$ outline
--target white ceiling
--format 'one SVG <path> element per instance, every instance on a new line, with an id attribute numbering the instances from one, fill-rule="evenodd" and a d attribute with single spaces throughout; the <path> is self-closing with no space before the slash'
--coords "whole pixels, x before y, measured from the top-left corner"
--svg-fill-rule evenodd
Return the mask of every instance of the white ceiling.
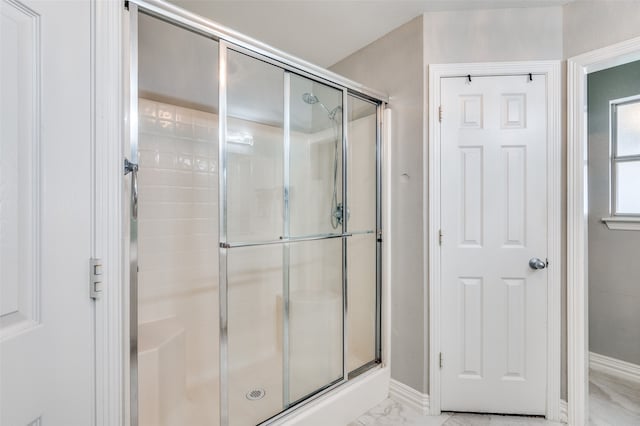
<path id="1" fill-rule="evenodd" d="M 253 0 L 216 1 L 212 0 L 171 0 L 177 5 L 299 57 L 324 67 L 328 67 L 415 17 L 427 11 L 500 8 L 515 7 L 540 7 L 561 5 L 573 0 L 376 0 L 291 0 L 287 1 Z"/>

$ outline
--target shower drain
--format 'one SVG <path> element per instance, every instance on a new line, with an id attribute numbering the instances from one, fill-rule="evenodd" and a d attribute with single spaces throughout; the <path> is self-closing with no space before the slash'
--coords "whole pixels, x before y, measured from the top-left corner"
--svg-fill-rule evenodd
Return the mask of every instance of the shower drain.
<path id="1" fill-rule="evenodd" d="M 253 389 L 246 394 L 246 398 L 249 400 L 253 401 L 262 399 L 265 396 L 266 392 L 264 389 Z"/>

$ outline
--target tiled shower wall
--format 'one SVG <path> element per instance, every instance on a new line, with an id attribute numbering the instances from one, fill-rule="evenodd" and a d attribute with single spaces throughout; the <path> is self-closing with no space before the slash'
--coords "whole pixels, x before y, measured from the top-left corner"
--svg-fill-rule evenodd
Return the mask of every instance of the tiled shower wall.
<path id="1" fill-rule="evenodd" d="M 139 103 L 139 149 L 138 282 L 140 426 L 175 426 L 183 424 L 208 424 L 218 419 L 217 398 L 219 357 L 218 296 L 218 211 L 217 115 L 140 98 Z"/>
<path id="2" fill-rule="evenodd" d="M 192 385 L 217 375 L 218 357 L 218 276 L 217 117 L 211 114 L 140 99 L 139 182 L 139 324 L 161 319 L 175 317 L 185 330 L 186 344 L 187 384 Z"/>

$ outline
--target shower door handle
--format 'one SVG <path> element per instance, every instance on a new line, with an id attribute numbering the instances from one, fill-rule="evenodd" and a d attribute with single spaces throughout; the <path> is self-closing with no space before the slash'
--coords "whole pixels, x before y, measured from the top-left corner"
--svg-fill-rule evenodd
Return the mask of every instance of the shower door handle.
<path id="1" fill-rule="evenodd" d="M 138 211 L 138 184 L 137 180 L 138 164 L 133 163 L 125 158 L 124 161 L 124 172 L 125 176 L 131 172 L 131 214 L 133 219 L 137 221 Z"/>

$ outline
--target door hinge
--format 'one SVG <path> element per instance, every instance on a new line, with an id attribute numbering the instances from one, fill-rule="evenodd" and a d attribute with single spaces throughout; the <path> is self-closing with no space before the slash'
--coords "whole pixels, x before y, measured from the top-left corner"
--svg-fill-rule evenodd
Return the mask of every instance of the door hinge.
<path id="1" fill-rule="evenodd" d="M 378 230 L 380 231 L 377 231 L 377 242 L 382 242 L 383 240 L 383 235 L 382 230 Z"/>
<path id="2" fill-rule="evenodd" d="M 443 354 L 441 351 L 439 354 L 439 366 L 441 370 L 443 367 Z"/>
<path id="3" fill-rule="evenodd" d="M 103 291 L 103 268 L 102 259 L 96 258 L 90 258 L 90 297 L 95 300 L 100 299 L 102 295 Z"/>
<path id="4" fill-rule="evenodd" d="M 439 245 L 442 245 L 443 239 L 443 234 L 441 228 L 439 231 Z"/>
<path id="5" fill-rule="evenodd" d="M 443 112 L 442 110 L 442 106 L 439 106 L 438 111 L 439 122 L 442 122 L 442 116 Z"/>

